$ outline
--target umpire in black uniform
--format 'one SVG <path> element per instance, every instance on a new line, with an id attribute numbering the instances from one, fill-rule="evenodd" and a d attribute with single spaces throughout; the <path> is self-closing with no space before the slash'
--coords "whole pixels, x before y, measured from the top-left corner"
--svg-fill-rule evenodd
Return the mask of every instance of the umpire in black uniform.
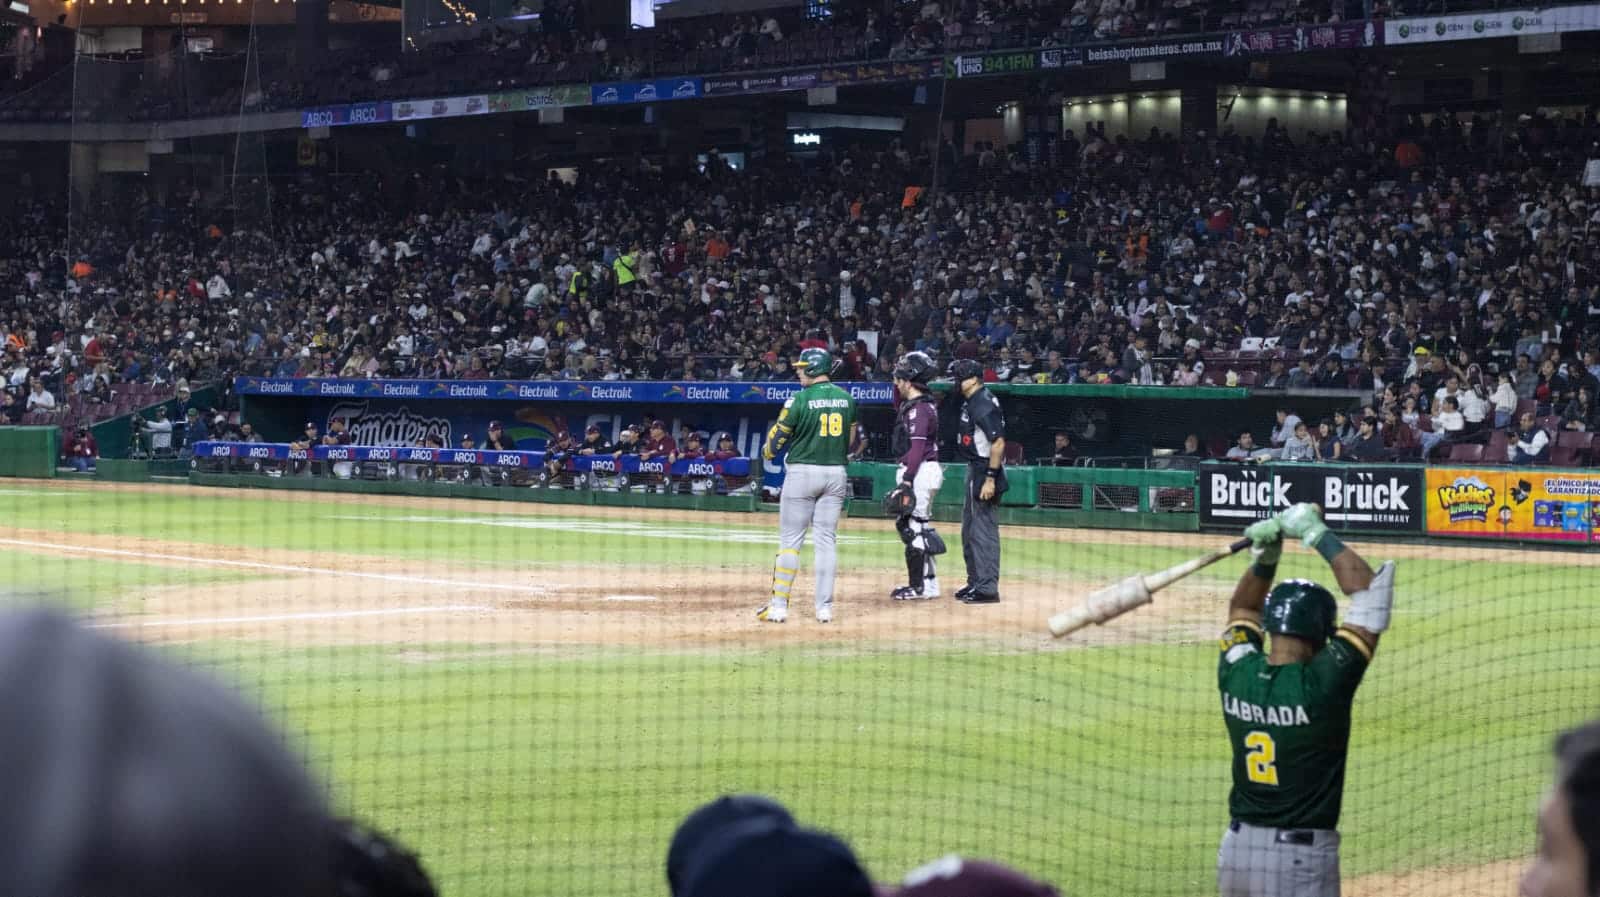
<path id="1" fill-rule="evenodd" d="M 967 575 L 967 585 L 956 593 L 957 599 L 968 604 L 989 604 L 999 602 L 998 585 L 1001 549 L 997 513 L 999 501 L 1007 486 L 1003 464 L 1006 445 L 1003 414 L 998 402 L 983 383 L 981 365 L 972 359 L 956 359 L 949 368 L 962 403 L 959 421 L 958 452 L 967 465 L 962 521 L 963 554 Z"/>

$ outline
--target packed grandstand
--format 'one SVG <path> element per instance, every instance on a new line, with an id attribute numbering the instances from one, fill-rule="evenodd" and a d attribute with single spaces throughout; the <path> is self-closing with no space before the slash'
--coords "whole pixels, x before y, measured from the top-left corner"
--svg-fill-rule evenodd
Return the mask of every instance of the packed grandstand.
<path id="1" fill-rule="evenodd" d="M 186 383 L 228 381 L 232 376 L 526 380 L 783 380 L 802 341 L 822 341 L 842 358 L 841 379 L 881 382 L 904 351 L 981 360 L 990 381 L 1349 391 L 1349 415 L 1333 426 L 1346 449 L 1369 416 L 1390 459 L 1500 452 L 1493 432 L 1518 430 L 1531 411 L 1556 464 L 1589 463 L 1600 362 L 1600 288 L 1595 279 L 1600 202 L 1581 176 L 1600 135 L 1593 108 L 1512 115 L 1496 110 L 1389 115 L 1379 127 L 1292 131 L 1273 120 L 1248 137 L 1231 127 L 1116 135 L 1065 107 L 1060 131 L 1029 142 L 835 140 L 813 152 L 683 156 L 581 167 L 577 176 L 418 163 L 333 172 L 313 164 L 261 181 L 251 217 L 194 184 L 108 181 L 69 211 L 61 190 L 20 183 L 0 224 L 0 325 L 6 334 L 4 421 L 77 426 L 145 407 Z M 1030 42 L 1111 38 L 1096 22 L 1129 15 L 1128 28 L 1210 29 L 1232 14 L 1252 24 L 1326 20 L 1333 12 L 1199 8 L 1078 4 L 887 4 L 842 4 L 823 24 L 711 18 L 617 38 L 671 47 L 669 58 L 689 60 L 725 26 L 772 46 L 811 47 L 810 29 L 865 28 L 867 53 L 898 54 L 912 34 L 936 34 L 930 53 L 980 33 Z M 429 52 L 503 51 L 504 32 L 477 30 Z M 427 78 L 457 78 L 483 67 L 445 64 L 424 52 L 404 62 Z M 569 53 L 589 29 L 550 15 L 543 38 Z M 1225 456 L 1238 433 L 1197 433 L 1204 455 Z M 358 79 L 317 77 L 316 83 L 375 93 Z M 401 78 L 395 97 L 426 90 Z M 1313 457 L 1342 456 L 1322 438 Z"/>

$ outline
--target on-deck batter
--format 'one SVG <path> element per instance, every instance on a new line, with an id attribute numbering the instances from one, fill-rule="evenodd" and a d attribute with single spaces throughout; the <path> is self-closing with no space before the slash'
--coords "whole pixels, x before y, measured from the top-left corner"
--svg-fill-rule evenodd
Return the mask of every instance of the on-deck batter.
<path id="1" fill-rule="evenodd" d="M 1218 852 L 1218 884 L 1221 897 L 1339 897 L 1339 823 L 1354 695 L 1389 620 L 1395 568 L 1391 560 L 1375 574 L 1365 560 L 1329 532 L 1314 504 L 1300 504 L 1246 529 L 1255 560 L 1236 586 L 1220 648 L 1218 679 L 1222 710 L 1233 755 L 1233 785 L 1229 800 L 1231 820 Z M 1340 588 L 1353 599 L 1342 626 L 1335 628 L 1337 604 L 1327 589 L 1306 579 L 1272 583 L 1285 536 L 1298 537 L 1328 560 Z M 1272 633 L 1270 653 L 1265 653 L 1264 633 Z"/>
<path id="2" fill-rule="evenodd" d="M 815 611 L 818 622 L 832 622 L 834 583 L 837 566 L 836 533 L 849 490 L 846 472 L 848 450 L 856 416 L 855 402 L 848 392 L 829 380 L 835 361 L 827 349 L 811 348 L 804 350 L 794 365 L 803 388 L 786 402 L 763 444 L 762 456 L 769 461 L 787 449 L 784 480 L 780 497 L 780 547 L 774 562 L 772 595 L 767 605 L 757 612 L 758 619 L 779 624 L 787 619 L 788 602 L 799 567 L 799 554 L 808 529 L 814 529 L 815 587 Z"/>

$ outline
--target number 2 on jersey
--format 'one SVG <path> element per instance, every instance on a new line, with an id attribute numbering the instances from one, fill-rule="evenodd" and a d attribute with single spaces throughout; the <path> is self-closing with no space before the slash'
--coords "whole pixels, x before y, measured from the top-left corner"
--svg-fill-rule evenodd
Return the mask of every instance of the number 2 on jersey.
<path id="1" fill-rule="evenodd" d="M 820 427 L 821 435 L 828 437 L 838 437 L 844 435 L 843 414 L 835 412 L 821 414 L 820 419 Z"/>
<path id="2" fill-rule="evenodd" d="M 1247 778 L 1253 783 L 1277 786 L 1279 781 L 1275 765 L 1276 755 L 1275 741 L 1266 732 L 1252 731 L 1244 739 L 1243 744 L 1249 751 L 1245 758 Z"/>

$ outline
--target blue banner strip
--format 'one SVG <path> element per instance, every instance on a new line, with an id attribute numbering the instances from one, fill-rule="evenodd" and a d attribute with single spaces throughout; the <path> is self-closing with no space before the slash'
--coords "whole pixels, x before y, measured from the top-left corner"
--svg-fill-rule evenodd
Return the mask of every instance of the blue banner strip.
<path id="1" fill-rule="evenodd" d="M 379 462 L 472 465 L 511 469 L 535 469 L 543 464 L 548 454 L 541 451 L 505 451 L 409 447 L 314 445 L 309 451 L 293 449 L 289 443 L 249 443 L 205 441 L 193 444 L 194 457 L 281 461 L 312 460 L 339 462 Z M 722 475 L 739 477 L 750 476 L 751 462 L 743 457 L 711 462 L 703 459 L 681 459 L 670 465 L 660 460 L 642 460 L 636 455 L 565 455 L 563 459 L 569 469 L 579 472 L 622 473 L 651 473 L 681 477 Z"/>
<path id="2" fill-rule="evenodd" d="M 233 388 L 238 395 L 259 396 L 515 401 L 716 404 L 772 404 L 784 402 L 800 390 L 799 382 L 612 381 L 452 381 L 237 377 Z M 865 382 L 839 382 L 859 404 L 882 405 L 892 404 L 892 384 Z"/>

